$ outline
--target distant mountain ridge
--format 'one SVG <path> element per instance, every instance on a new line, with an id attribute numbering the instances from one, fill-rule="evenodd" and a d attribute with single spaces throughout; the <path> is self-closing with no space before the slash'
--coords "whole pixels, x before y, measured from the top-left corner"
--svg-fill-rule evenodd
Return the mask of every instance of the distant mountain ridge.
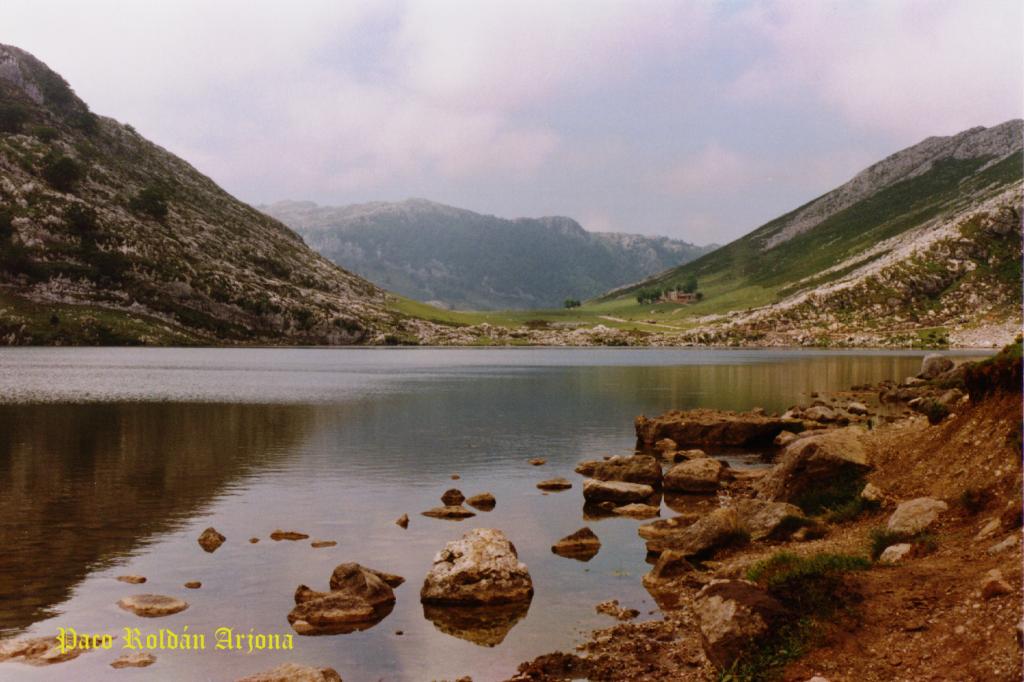
<path id="1" fill-rule="evenodd" d="M 585 299 L 604 293 L 610 289 L 684 263 L 712 250 L 670 238 L 616 233 L 591 233 L 571 218 L 559 216 L 506 219 L 419 199 L 410 199 L 399 203 L 377 202 L 335 207 L 321 206 L 312 202 L 284 201 L 259 208 L 295 229 L 312 248 L 339 265 L 389 290 L 422 301 L 439 302 L 458 309 L 542 308 L 560 306 L 566 298 Z"/>

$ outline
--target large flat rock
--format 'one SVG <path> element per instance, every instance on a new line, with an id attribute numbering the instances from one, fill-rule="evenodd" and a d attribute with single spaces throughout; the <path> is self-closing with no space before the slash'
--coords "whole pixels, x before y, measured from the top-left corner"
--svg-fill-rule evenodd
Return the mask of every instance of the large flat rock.
<path id="1" fill-rule="evenodd" d="M 651 418 L 640 416 L 635 419 L 637 448 L 646 451 L 653 450 L 657 442 L 667 438 L 672 440 L 679 446 L 744 446 L 769 445 L 781 431 L 799 432 L 804 429 L 803 421 L 796 419 L 770 417 L 758 414 L 702 409 L 684 411 L 673 411 Z"/>

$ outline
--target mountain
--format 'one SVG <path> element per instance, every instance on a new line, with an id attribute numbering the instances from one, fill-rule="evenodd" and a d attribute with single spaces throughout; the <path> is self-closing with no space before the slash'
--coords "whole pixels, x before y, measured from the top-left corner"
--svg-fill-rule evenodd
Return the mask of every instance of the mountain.
<path id="1" fill-rule="evenodd" d="M 232 197 L 186 162 L 140 136 L 132 127 L 92 113 L 61 77 L 31 55 L 15 47 L 0 45 L 0 342 L 64 344 L 194 343 L 337 344 L 379 340 L 386 334 L 401 334 L 402 321 L 387 310 L 384 291 L 315 254 L 292 230 Z"/>
<path id="2" fill-rule="evenodd" d="M 584 299 L 599 295 L 609 289 L 684 263 L 712 249 L 666 238 L 614 233 L 587 233 L 576 221 L 565 217 L 503 219 L 415 198 L 398 203 L 371 203 L 338 207 L 319 206 L 311 202 L 283 201 L 260 208 L 295 229 L 310 246 L 334 262 L 390 290 L 418 300 L 436 302 L 459 309 L 512 309 L 558 307 L 568 298 Z"/>
<path id="3" fill-rule="evenodd" d="M 686 265 L 606 295 L 606 301 L 635 297 L 640 290 L 672 287 L 695 276 L 705 299 L 686 311 L 700 323 L 694 339 L 706 342 L 740 342 L 780 334 L 791 343 L 857 343 L 856 335 L 870 334 L 879 341 L 906 336 L 910 342 L 924 334 L 965 333 L 988 325 L 1020 326 L 1022 157 L 1024 122 L 1018 119 L 988 128 L 976 127 L 948 137 L 931 137 L 870 166 L 842 186 L 766 224 L 735 241 Z"/>

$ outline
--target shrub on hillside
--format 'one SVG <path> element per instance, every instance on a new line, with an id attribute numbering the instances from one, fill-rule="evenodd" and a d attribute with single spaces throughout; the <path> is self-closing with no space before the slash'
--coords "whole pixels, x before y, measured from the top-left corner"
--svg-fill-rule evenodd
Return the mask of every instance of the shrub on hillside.
<path id="1" fill-rule="evenodd" d="M 80 180 L 85 176 L 81 166 L 73 159 L 64 155 L 48 157 L 44 164 L 42 174 L 43 178 L 56 190 L 67 193 L 71 192 Z"/>
<path id="2" fill-rule="evenodd" d="M 21 132 L 22 126 L 28 118 L 28 113 L 25 108 L 17 104 L 0 104 L 0 133 L 17 133 Z"/>
<path id="3" fill-rule="evenodd" d="M 1001 392 L 1020 392 L 1022 387 L 1022 343 L 1019 337 L 1016 342 L 1002 349 L 998 355 L 983 361 L 966 367 L 964 374 L 964 384 L 972 401 L 976 402 L 988 395 Z"/>
<path id="4" fill-rule="evenodd" d="M 159 220 L 163 219 L 168 214 L 168 192 L 163 188 L 156 185 L 150 185 L 140 191 L 130 202 L 130 207 L 134 210 Z"/>
<path id="5" fill-rule="evenodd" d="M 97 226 L 97 215 L 94 209 L 84 204 L 78 203 L 72 203 L 67 206 L 64 211 L 64 219 L 69 229 L 78 233 L 86 233 L 94 231 Z"/>

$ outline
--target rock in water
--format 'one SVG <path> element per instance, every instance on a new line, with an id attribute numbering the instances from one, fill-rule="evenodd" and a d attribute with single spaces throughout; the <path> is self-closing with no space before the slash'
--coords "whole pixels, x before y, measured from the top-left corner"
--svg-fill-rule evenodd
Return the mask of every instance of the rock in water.
<path id="1" fill-rule="evenodd" d="M 123 575 L 116 578 L 118 581 L 127 583 L 132 584 L 144 584 L 147 580 L 144 576 L 130 575 Z"/>
<path id="2" fill-rule="evenodd" d="M 329 582 L 331 591 L 344 591 L 354 594 L 358 594 L 374 603 L 379 603 L 377 596 L 372 595 L 373 590 L 378 589 L 374 582 L 369 580 L 368 576 L 374 576 L 391 588 L 397 588 L 406 581 L 403 577 L 364 567 L 357 563 L 342 563 L 335 568 Z M 384 600 L 394 600 L 394 594 L 382 591 Z"/>
<path id="3" fill-rule="evenodd" d="M 924 497 L 900 503 L 890 518 L 887 524 L 887 530 L 893 533 L 912 535 L 920 532 L 931 526 L 938 518 L 940 514 L 948 509 L 948 504 L 940 500 Z"/>
<path id="4" fill-rule="evenodd" d="M 156 661 L 156 657 L 150 653 L 141 651 L 122 655 L 110 663 L 111 668 L 119 669 L 129 667 L 147 667 Z"/>
<path id="5" fill-rule="evenodd" d="M 542 490 L 549 491 L 557 491 L 566 490 L 572 488 L 572 483 L 566 479 L 559 477 L 542 481 L 536 484 L 536 487 Z"/>
<path id="6" fill-rule="evenodd" d="M 929 354 L 924 357 L 922 361 L 922 368 L 918 377 L 922 379 L 932 379 L 954 368 L 954 362 L 950 359 L 940 354 Z"/>
<path id="7" fill-rule="evenodd" d="M 139 616 L 146 617 L 161 617 L 171 615 L 183 611 L 189 607 L 188 603 L 183 600 L 164 595 L 148 594 L 127 596 L 118 601 L 117 605 L 121 608 L 132 612 Z"/>
<path id="8" fill-rule="evenodd" d="M 286 663 L 266 671 L 238 679 L 236 682 L 342 682 L 340 675 L 332 668 L 318 668 L 292 663 Z"/>
<path id="9" fill-rule="evenodd" d="M 220 547 L 225 542 L 226 537 L 218 532 L 213 527 L 209 527 L 199 536 L 198 541 L 200 545 L 206 552 L 211 553 Z"/>
<path id="10" fill-rule="evenodd" d="M 626 505 L 613 507 L 612 512 L 616 515 L 639 519 L 644 519 L 660 516 L 660 507 L 641 503 L 631 503 Z"/>
<path id="11" fill-rule="evenodd" d="M 396 599 L 392 587 L 404 582 L 403 578 L 364 567 L 355 563 L 345 563 L 335 568 L 330 581 L 331 591 L 326 593 L 315 591 L 301 584 L 295 591 L 296 605 L 288 615 L 288 619 L 297 633 L 305 635 L 328 634 L 342 634 L 366 629 L 378 623 L 392 611 Z"/>
<path id="12" fill-rule="evenodd" d="M 580 462 L 574 471 L 580 474 L 600 481 L 620 481 L 632 483 L 640 483 L 658 487 L 662 484 L 662 467 L 654 457 L 647 455 L 636 455 L 634 456 L 614 456 L 604 460 L 591 460 Z"/>
<path id="13" fill-rule="evenodd" d="M 202 583 L 199 581 L 191 581 L 184 583 L 184 587 L 188 589 L 199 589 L 202 587 Z"/>
<path id="14" fill-rule="evenodd" d="M 588 561 L 598 553 L 601 545 L 600 540 L 590 528 L 585 527 L 563 538 L 553 545 L 551 551 L 557 555 L 582 561 Z"/>
<path id="15" fill-rule="evenodd" d="M 424 516 L 435 518 L 459 520 L 475 516 L 475 513 L 460 505 L 456 506 L 446 506 L 433 508 L 420 513 Z"/>
<path id="16" fill-rule="evenodd" d="M 675 465 L 665 474 L 663 485 L 666 491 L 690 493 L 710 493 L 716 491 L 719 487 L 722 474 L 722 464 L 714 459 L 706 457 L 689 460 Z"/>
<path id="17" fill-rule="evenodd" d="M 703 648 L 706 656 L 719 670 L 728 669 L 734 661 L 752 649 L 772 631 L 773 627 L 788 615 L 786 609 L 763 589 L 752 583 L 741 580 L 714 580 L 698 592 L 695 604 Z"/>
<path id="18" fill-rule="evenodd" d="M 404 529 L 408 528 L 409 522 L 409 518 L 407 514 L 403 514 L 394 522 L 399 526 Z"/>
<path id="19" fill-rule="evenodd" d="M 271 533 L 270 538 L 275 541 L 296 541 L 310 538 L 309 535 L 300 532 L 292 531 L 275 530 L 275 531 Z"/>
<path id="20" fill-rule="evenodd" d="M 337 545 L 337 541 L 315 541 L 311 542 L 311 548 L 324 548 L 333 547 Z"/>
<path id="21" fill-rule="evenodd" d="M 481 511 L 490 511 L 494 509 L 496 505 L 496 500 L 493 494 L 489 492 L 485 492 L 477 495 L 472 496 L 466 499 L 466 504 Z"/>
<path id="22" fill-rule="evenodd" d="M 459 506 L 465 501 L 465 497 L 460 490 L 454 488 L 446 491 L 441 498 L 442 503 L 446 506 Z"/>
<path id="23" fill-rule="evenodd" d="M 649 485 L 616 481 L 601 481 L 593 479 L 586 479 L 583 485 L 583 496 L 589 502 L 601 502 L 605 501 L 621 503 L 643 502 L 654 494 L 654 488 Z"/>
<path id="24" fill-rule="evenodd" d="M 542 458 L 534 458 L 529 460 L 529 464 L 536 466 L 541 466 L 546 463 L 546 459 Z"/>
<path id="25" fill-rule="evenodd" d="M 796 501 L 805 493 L 840 484 L 850 479 L 862 476 L 871 469 L 867 462 L 867 455 L 862 441 L 863 430 L 856 427 L 847 427 L 801 438 L 786 447 L 780 457 L 779 461 L 759 483 L 760 496 L 769 500 L 791 502 Z"/>
<path id="26" fill-rule="evenodd" d="M 702 409 L 685 411 L 671 411 L 655 418 L 637 417 L 635 423 L 638 449 L 652 450 L 656 443 L 665 438 L 673 440 L 679 446 L 702 446 L 706 445 L 729 446 L 753 446 L 769 444 L 783 430 L 801 431 L 803 427 L 801 420 L 768 417 L 751 413 L 740 413 Z"/>
<path id="27" fill-rule="evenodd" d="M 532 579 L 526 566 L 519 560 L 514 546 L 500 530 L 480 528 L 467 532 L 461 539 L 450 542 L 434 557 L 433 565 L 426 577 L 421 592 L 421 601 L 428 604 L 481 605 L 510 603 L 531 600 L 533 593 Z"/>

